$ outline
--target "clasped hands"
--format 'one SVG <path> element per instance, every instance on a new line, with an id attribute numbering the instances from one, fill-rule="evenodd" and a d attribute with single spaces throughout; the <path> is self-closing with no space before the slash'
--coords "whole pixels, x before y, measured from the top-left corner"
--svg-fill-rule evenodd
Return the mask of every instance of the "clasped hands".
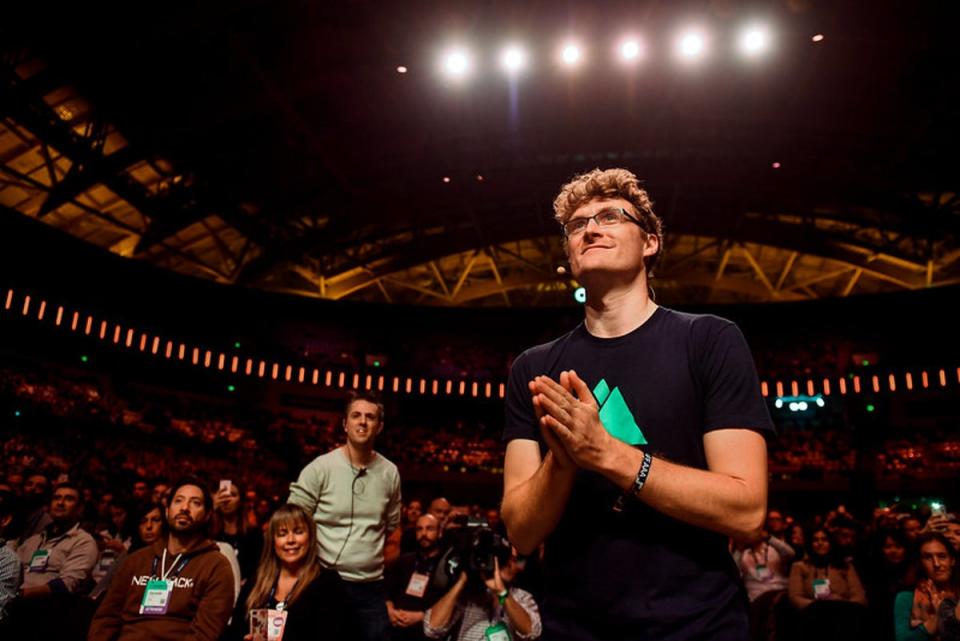
<path id="1" fill-rule="evenodd" d="M 599 418 L 599 408 L 589 387 L 573 370 L 561 371 L 559 383 L 544 375 L 535 377 L 528 384 L 541 432 L 559 466 L 563 469 L 571 471 L 577 467 L 595 471 L 602 470 L 620 442 L 607 432 Z"/>

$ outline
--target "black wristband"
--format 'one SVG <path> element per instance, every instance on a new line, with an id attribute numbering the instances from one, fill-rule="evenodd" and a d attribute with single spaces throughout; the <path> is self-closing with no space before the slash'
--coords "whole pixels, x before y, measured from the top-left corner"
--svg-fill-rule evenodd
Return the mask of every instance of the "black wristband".
<path id="1" fill-rule="evenodd" d="M 613 508 L 614 512 L 620 512 L 624 509 L 626 502 L 629 498 L 638 498 L 640 492 L 646 483 L 650 470 L 652 462 L 652 456 L 645 451 L 642 462 L 632 485 L 619 496 Z"/>

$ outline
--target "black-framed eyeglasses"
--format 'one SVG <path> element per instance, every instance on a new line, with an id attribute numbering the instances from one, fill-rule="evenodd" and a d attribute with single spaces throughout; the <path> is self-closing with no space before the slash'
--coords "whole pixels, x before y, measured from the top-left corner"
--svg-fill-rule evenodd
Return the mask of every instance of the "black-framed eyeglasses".
<path id="1" fill-rule="evenodd" d="M 618 225 L 627 220 L 636 224 L 646 231 L 642 222 L 637 218 L 621 207 L 610 207 L 602 210 L 591 216 L 577 217 L 569 220 L 561 225 L 564 236 L 568 238 L 577 236 L 583 233 L 587 228 L 591 220 L 595 222 L 599 227 L 610 227 Z"/>

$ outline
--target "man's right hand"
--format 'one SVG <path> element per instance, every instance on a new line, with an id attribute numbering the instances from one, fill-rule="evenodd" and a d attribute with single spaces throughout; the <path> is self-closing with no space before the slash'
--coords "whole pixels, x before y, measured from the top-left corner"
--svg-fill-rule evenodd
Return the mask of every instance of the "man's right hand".
<path id="1" fill-rule="evenodd" d="M 545 409 L 541 406 L 537 400 L 538 391 L 534 380 L 528 381 L 528 388 L 531 392 L 532 402 L 535 412 L 539 429 L 544 440 L 552 453 L 558 467 L 564 470 L 573 470 L 577 466 L 557 437 L 549 428 L 545 426 L 542 420 L 546 413 Z"/>

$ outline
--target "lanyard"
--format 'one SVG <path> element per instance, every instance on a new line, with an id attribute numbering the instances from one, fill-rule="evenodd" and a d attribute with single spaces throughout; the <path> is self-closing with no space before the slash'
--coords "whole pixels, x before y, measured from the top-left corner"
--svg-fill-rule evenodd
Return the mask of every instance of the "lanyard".
<path id="1" fill-rule="evenodd" d="M 165 565 L 167 550 L 163 550 L 160 580 L 165 580 L 169 577 L 178 577 L 189 561 L 189 557 L 185 558 L 181 561 L 182 553 L 178 554 L 168 570 Z M 151 576 L 157 576 L 158 560 L 156 555 L 153 560 L 152 567 Z M 179 566 L 176 564 L 180 561 Z"/>
<path id="2" fill-rule="evenodd" d="M 284 610 L 286 602 L 290 595 L 294 592 L 299 581 L 299 575 L 294 583 L 294 584 L 287 594 L 287 598 L 283 601 L 278 601 L 276 609 L 280 611 Z M 267 602 L 268 606 L 274 599 L 279 582 L 279 572 L 277 578 L 269 594 Z"/>

